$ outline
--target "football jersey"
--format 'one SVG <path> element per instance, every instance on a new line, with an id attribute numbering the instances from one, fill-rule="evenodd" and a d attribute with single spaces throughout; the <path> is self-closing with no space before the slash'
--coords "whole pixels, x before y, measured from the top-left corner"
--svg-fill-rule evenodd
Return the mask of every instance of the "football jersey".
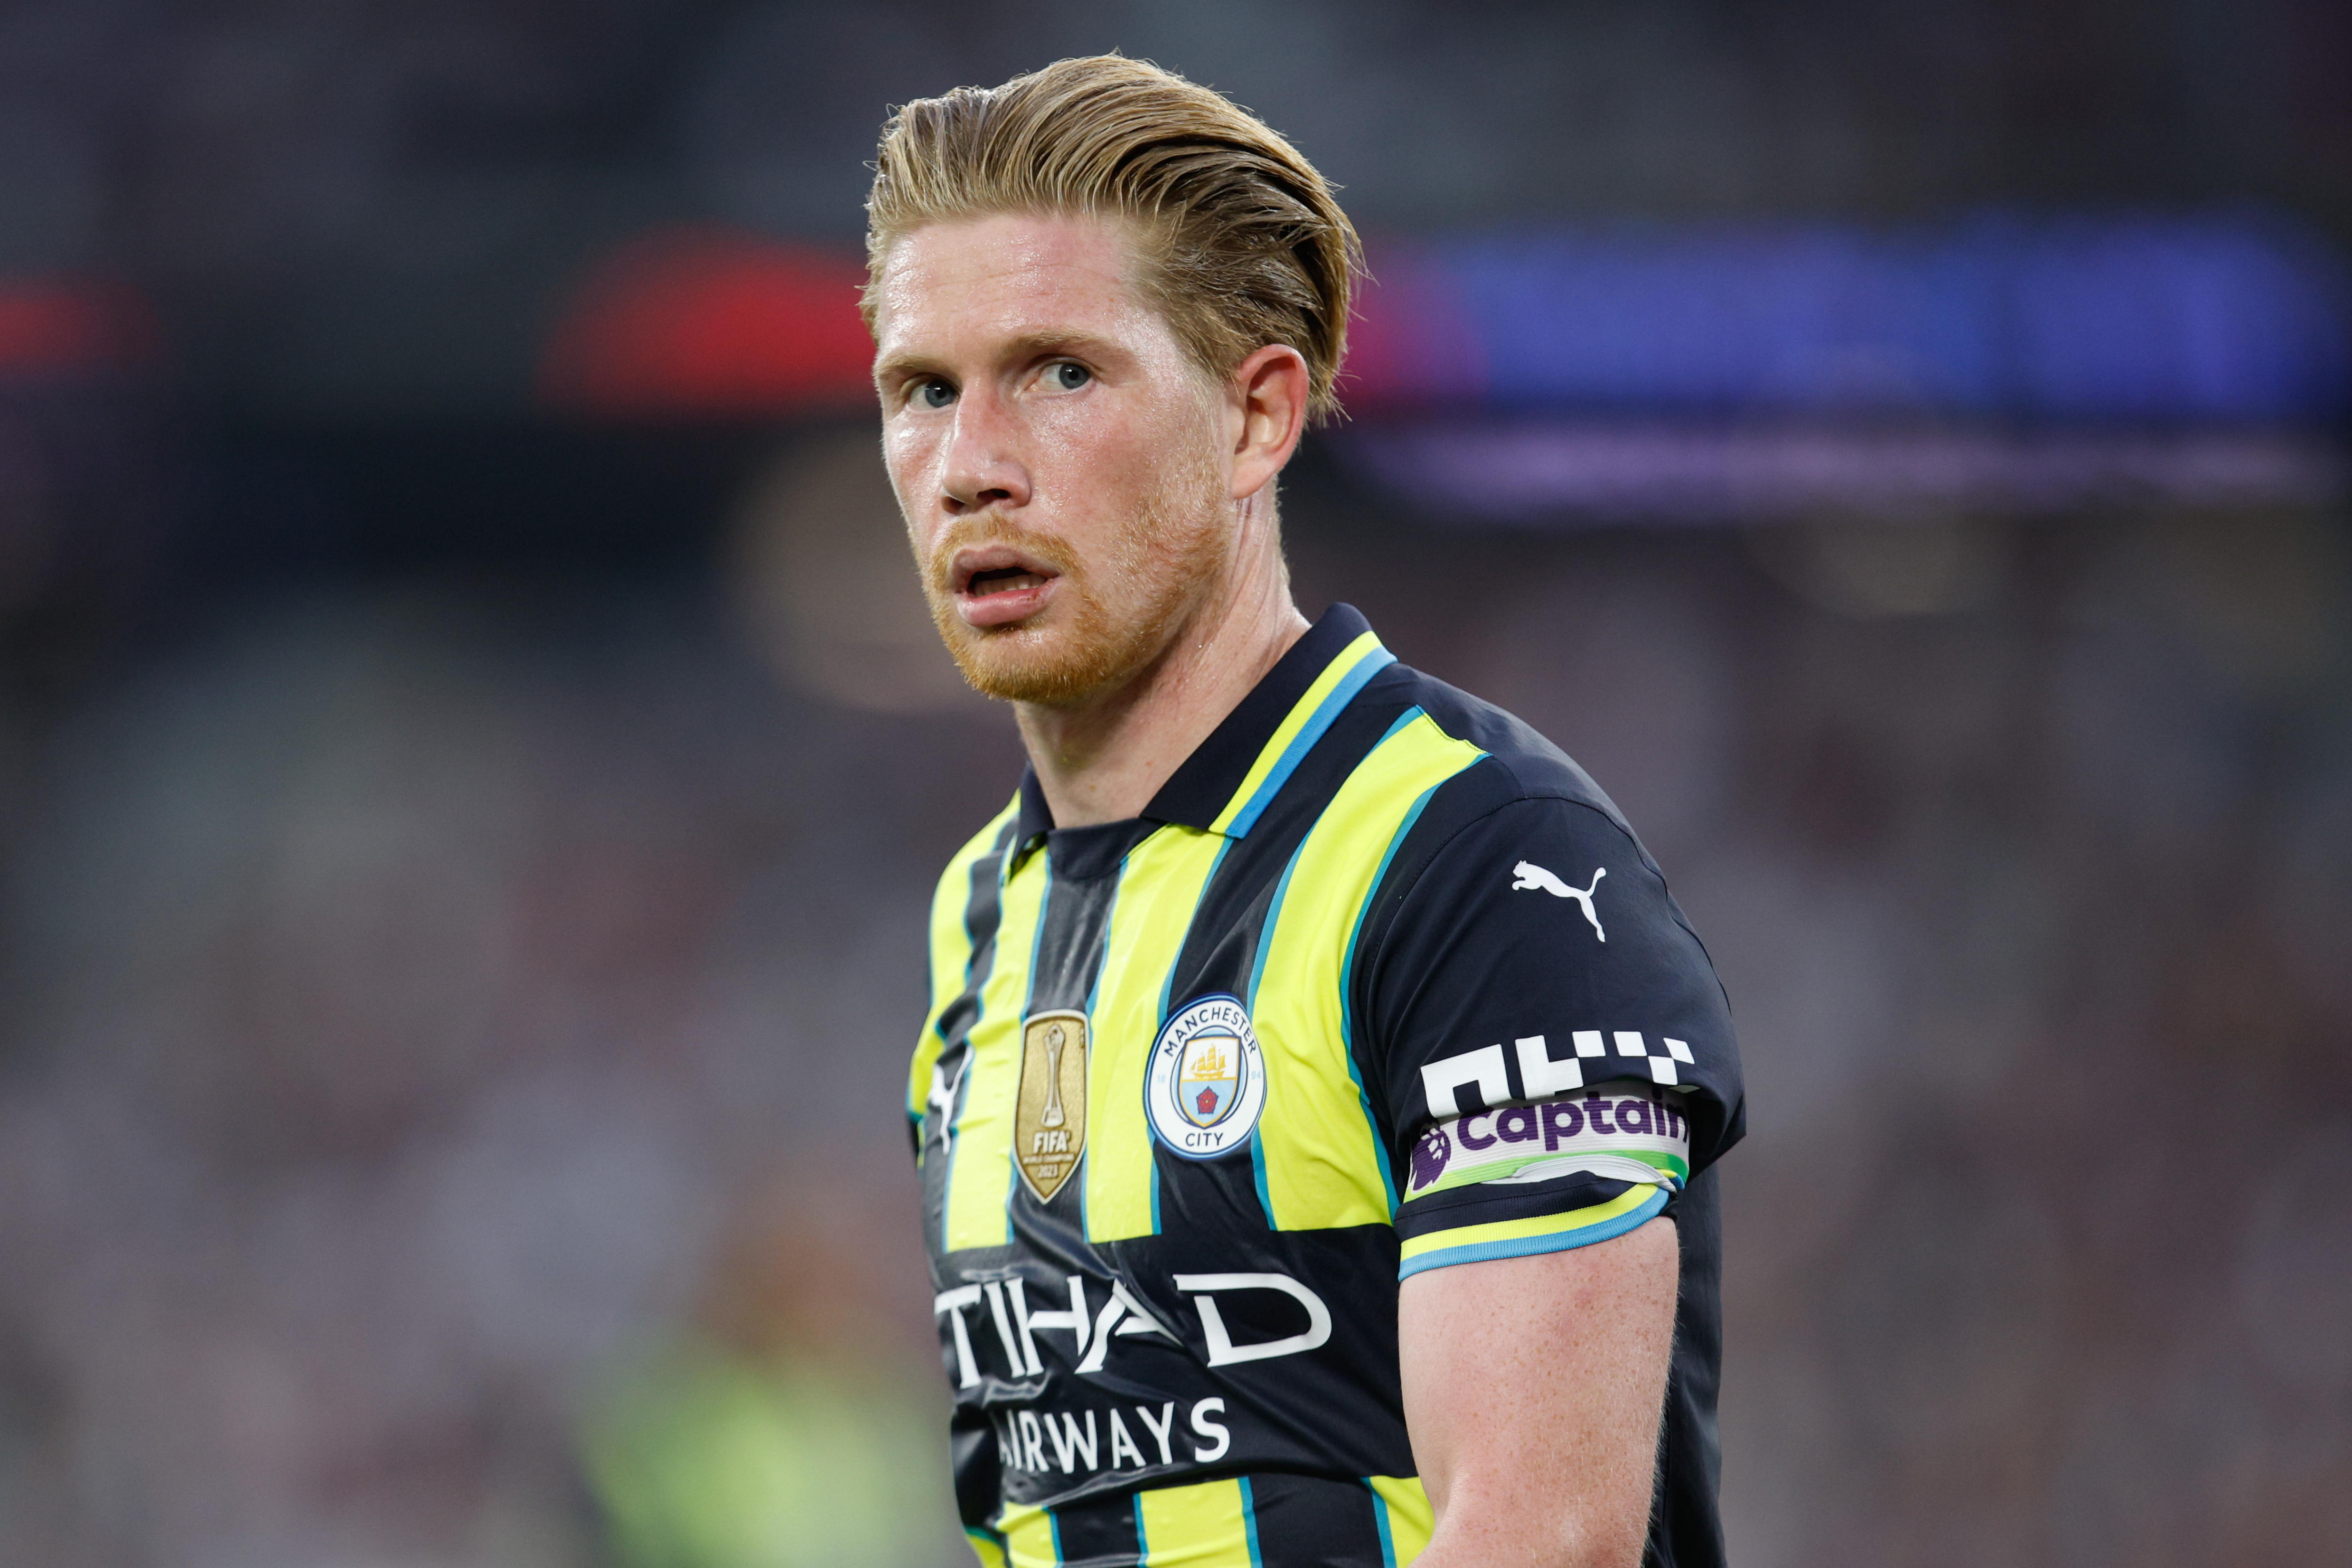
<path id="1" fill-rule="evenodd" d="M 1399 1281 L 1417 1271 L 1590 1245 L 1668 1215 L 1679 1237 L 1678 1305 L 1646 1562 L 1698 1568 L 1720 1563 L 1715 1412 L 1719 1342 L 1717 1158 L 1741 1136 L 1744 1102 L 1727 1003 L 1702 947 L 1618 809 L 1570 758 L 1513 717 L 1397 662 L 1353 609 L 1338 605 L 1300 639 L 1131 821 L 1056 828 L 1034 776 L 946 868 L 931 912 L 929 1015 L 912 1064 L 908 1098 L 944 1369 L 953 1394 L 950 1452 L 964 1528 L 987 1564 L 1395 1564 L 1412 1562 L 1433 1528 L 1404 1421 L 1397 1353 Z"/>

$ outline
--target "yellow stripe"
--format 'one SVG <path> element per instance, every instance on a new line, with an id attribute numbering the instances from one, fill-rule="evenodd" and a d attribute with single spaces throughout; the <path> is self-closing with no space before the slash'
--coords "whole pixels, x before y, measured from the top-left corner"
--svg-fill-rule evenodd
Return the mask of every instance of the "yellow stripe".
<path id="1" fill-rule="evenodd" d="M 908 1101 L 908 1114 L 919 1118 L 927 1109 L 930 1070 L 943 1047 L 936 1027 L 941 1013 L 961 994 L 966 984 L 971 946 L 964 918 L 970 902 L 971 864 L 990 851 L 999 832 L 1019 806 L 1017 795 L 1010 805 L 955 854 L 935 887 L 929 925 L 930 994 L 925 1023 L 910 1068 Z"/>
<path id="2" fill-rule="evenodd" d="M 1514 1241 L 1564 1234 L 1614 1219 L 1657 1198 L 1658 1187 L 1635 1184 L 1622 1194 L 1604 1203 L 1553 1215 L 1469 1226 L 1417 1236 L 1402 1244 L 1400 1261 L 1408 1261 L 1432 1252 L 1493 1242 Z"/>
<path id="3" fill-rule="evenodd" d="M 948 1251 L 1005 1245 L 1010 1239 L 1008 1204 L 1012 1176 L 1012 1137 L 1021 1059 L 1021 1018 L 1025 1006 L 1040 915 L 1048 880 L 1048 857 L 1040 852 L 1027 857 L 1003 887 L 995 952 L 981 993 L 981 1014 L 971 1033 L 971 1053 L 961 1109 L 956 1122 L 945 1207 L 945 1247 Z"/>
<path id="4" fill-rule="evenodd" d="M 1296 703 L 1271 737 L 1213 826 L 1211 830 L 1223 834 L 1269 775 L 1291 742 L 1317 711 L 1321 703 L 1364 656 L 1381 647 L 1376 636 L 1368 630 L 1351 642 L 1328 666 Z"/>
<path id="5" fill-rule="evenodd" d="M 1485 755 L 1477 747 L 1450 737 L 1424 714 L 1402 726 L 1352 772 L 1306 838 L 1288 874 L 1263 959 L 1262 977 L 1251 1013 L 1266 1060 L 1267 1100 L 1257 1131 L 1274 1227 L 1287 1230 L 1389 1223 L 1391 1215 L 1374 1131 L 1349 1067 L 1342 1015 L 1342 969 L 1358 915 L 1397 830 L 1420 797 Z"/>
<path id="6" fill-rule="evenodd" d="M 1005 1550 L 991 1538 L 979 1532 L 966 1530 L 966 1538 L 978 1558 L 982 1568 L 1009 1568 L 1009 1560 Z"/>
<path id="7" fill-rule="evenodd" d="M 1433 1530 L 1433 1511 L 1421 1481 L 1416 1478 L 1396 1478 L 1369 1477 L 1369 1484 L 1384 1506 L 1389 1540 L 1397 1568 L 1412 1563 L 1426 1547 Z"/>
<path id="8" fill-rule="evenodd" d="M 1252 1568 L 1240 1482 L 1230 1479 L 1189 1486 L 1160 1489 L 1137 1494 L 1145 1565 L 1157 1568 Z"/>
<path id="9" fill-rule="evenodd" d="M 997 1522 L 997 1529 L 1006 1538 L 1011 1568 L 1055 1568 L 1059 1562 L 1054 1541 L 1050 1516 L 1045 1509 L 1008 1504 Z"/>
<path id="10" fill-rule="evenodd" d="M 963 992 L 971 946 L 964 924 L 971 894 L 971 873 L 973 863 L 989 854 L 1009 820 L 1018 812 L 1018 795 L 956 853 L 937 884 L 930 914 L 930 1011 L 933 1018 Z"/>
<path id="11" fill-rule="evenodd" d="M 1228 841 L 1218 835 L 1173 825 L 1160 827 L 1129 854 L 1114 905 L 1106 961 L 1089 1022 L 1093 1041 L 1089 1058 L 1087 1152 L 1081 1172 L 1087 1240 L 1097 1243 L 1153 1234 L 1152 1199 L 1154 1163 L 1144 1093 L 1150 1052 L 1158 1033 L 1164 984 L 1191 926 L 1205 881 Z"/>

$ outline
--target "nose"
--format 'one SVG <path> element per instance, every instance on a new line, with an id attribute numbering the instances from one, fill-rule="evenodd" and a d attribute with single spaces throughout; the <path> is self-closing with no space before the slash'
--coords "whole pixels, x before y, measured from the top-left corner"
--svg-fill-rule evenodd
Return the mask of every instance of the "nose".
<path id="1" fill-rule="evenodd" d="M 1030 477 L 1021 458 L 1017 429 L 1003 405 L 985 388 L 968 388 L 960 398 L 941 477 L 941 507 L 949 516 L 960 516 L 992 506 L 1007 509 L 1026 506 L 1031 497 Z"/>

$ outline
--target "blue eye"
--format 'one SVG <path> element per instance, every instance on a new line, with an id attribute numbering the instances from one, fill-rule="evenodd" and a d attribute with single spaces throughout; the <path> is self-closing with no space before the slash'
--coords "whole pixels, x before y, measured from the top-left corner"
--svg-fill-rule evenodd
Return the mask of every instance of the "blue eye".
<path id="1" fill-rule="evenodd" d="M 1047 368 L 1046 378 L 1048 384 L 1059 390 L 1075 391 L 1092 380 L 1092 374 L 1086 366 L 1064 360 Z"/>
<path id="2" fill-rule="evenodd" d="M 914 400 L 919 405 L 934 409 L 946 407 L 955 400 L 956 393 L 952 385 L 940 379 L 931 379 L 921 384 L 915 391 Z"/>

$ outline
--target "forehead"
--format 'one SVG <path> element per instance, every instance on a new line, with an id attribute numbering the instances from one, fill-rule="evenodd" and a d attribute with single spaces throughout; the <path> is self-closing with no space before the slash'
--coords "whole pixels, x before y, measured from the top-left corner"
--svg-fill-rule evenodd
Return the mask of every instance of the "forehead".
<path id="1" fill-rule="evenodd" d="M 1108 219 L 1019 214 L 929 223 L 897 240 L 887 257 L 877 292 L 876 325 L 881 353 L 937 353 L 1007 338 L 1034 337 L 1066 331 L 1097 335 L 1149 330 L 1159 322 L 1130 283 L 1133 245 L 1125 228 Z"/>

